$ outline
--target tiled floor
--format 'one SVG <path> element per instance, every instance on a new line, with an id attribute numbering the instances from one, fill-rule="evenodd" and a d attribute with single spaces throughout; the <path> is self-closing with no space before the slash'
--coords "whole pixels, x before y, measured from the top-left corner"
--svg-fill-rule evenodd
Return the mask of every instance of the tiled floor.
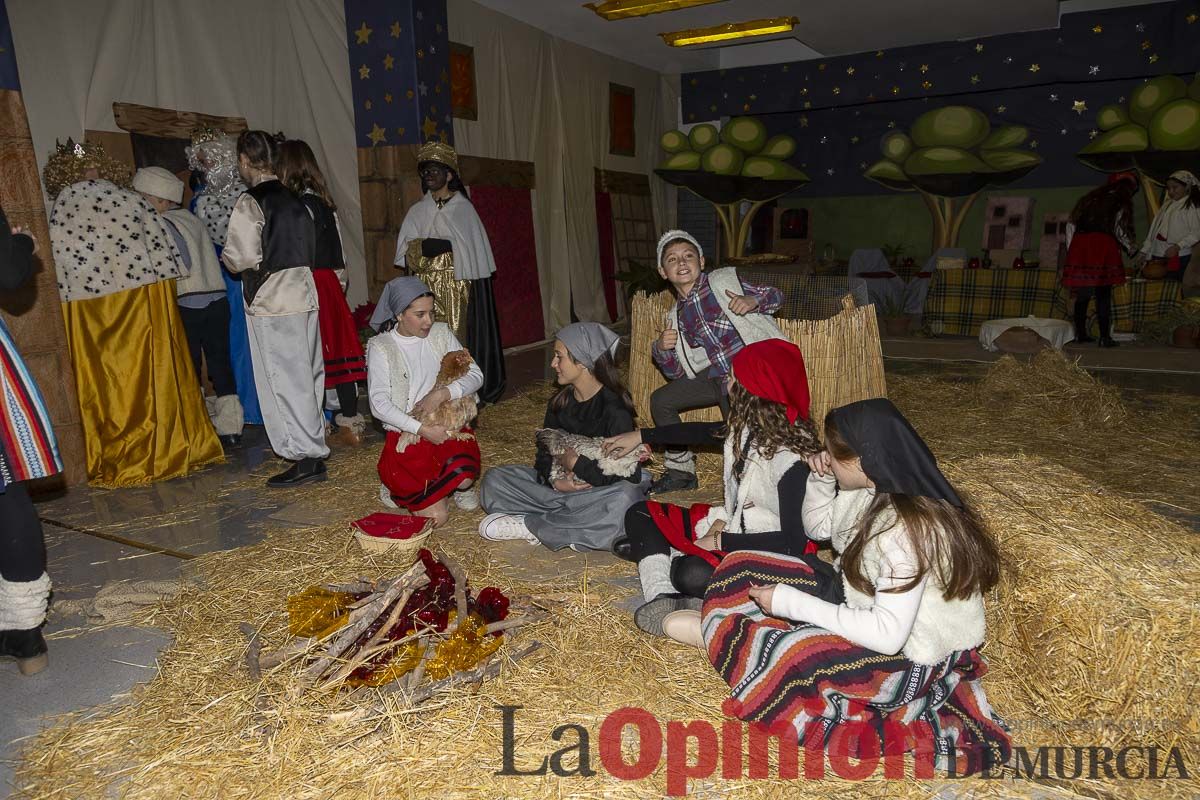
<path id="1" fill-rule="evenodd" d="M 261 429 L 248 429 L 247 441 L 230 462 L 188 478 L 145 487 L 115 491 L 79 489 L 39 503 L 39 513 L 52 523 L 45 525 L 49 562 L 57 599 L 88 598 L 109 581 L 121 579 L 167 579 L 179 576 L 188 563 L 184 556 L 234 548 L 258 541 L 266 525 L 303 527 L 333 522 L 307 509 L 300 515 L 293 496 L 284 491 L 264 505 L 262 493 L 254 494 L 254 504 L 233 484 L 250 472 L 265 473 L 264 462 L 272 457 Z M 164 632 L 141 628 L 117 628 L 101 631 L 89 630 L 76 619 L 56 619 L 47 627 L 51 638 L 51 666 L 35 677 L 21 678 L 11 663 L 0 663 L 0 698 L 4 698 L 4 713 L 0 715 L 0 759 L 13 759 L 24 738 L 37 731 L 45 716 L 95 706 L 128 693 L 133 686 L 152 677 L 157 654 L 168 641 Z M 883 344 L 889 371 L 903 373 L 932 371 L 972 380 L 982 374 L 990 357 L 967 341 L 888 340 Z M 1177 390 L 1200 393 L 1200 358 L 1156 351 L 1140 358 L 1141 363 L 1170 364 L 1173 373 L 1105 372 L 1105 378 L 1134 389 Z M 549 349 L 545 347 L 508 357 L 509 394 L 548 376 Z M 577 569 L 580 559 L 534 548 L 525 569 Z M 172 550 L 179 555 L 164 554 L 79 532 L 72 527 Z M 1090 363 L 1107 359 L 1125 370 L 1140 362 L 1136 357 L 1086 353 Z M 7 794 L 12 774 L 9 764 L 0 763 L 0 796 Z M 636 577 L 628 579 L 631 597 L 636 593 Z"/>

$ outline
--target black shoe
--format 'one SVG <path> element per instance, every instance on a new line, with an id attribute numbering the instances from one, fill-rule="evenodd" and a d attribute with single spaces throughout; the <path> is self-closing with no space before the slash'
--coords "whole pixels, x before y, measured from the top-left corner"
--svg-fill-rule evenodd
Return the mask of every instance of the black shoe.
<path id="1" fill-rule="evenodd" d="M 635 623 L 639 629 L 652 635 L 661 637 L 665 636 L 662 627 L 663 619 L 672 612 L 682 610 L 700 610 L 703 603 L 702 599 L 678 593 L 661 594 L 638 608 L 634 615 Z"/>
<path id="2" fill-rule="evenodd" d="M 40 628 L 22 630 L 8 630 L 0 631 L 0 657 L 15 658 L 22 675 L 32 675 L 44 669 L 48 665 L 47 646 Z"/>
<path id="3" fill-rule="evenodd" d="M 1101 337 L 1099 340 L 1099 347 L 1104 348 L 1114 348 L 1119 346 L 1119 342 L 1116 341 L 1109 337 Z"/>
<path id="4" fill-rule="evenodd" d="M 272 477 L 267 480 L 267 486 L 271 488 L 289 488 L 311 482 L 327 480 L 326 466 L 322 460 L 313 458 L 305 458 L 295 463 L 287 470 Z"/>
<path id="5" fill-rule="evenodd" d="M 628 536 L 623 536 L 614 541 L 611 548 L 614 555 L 623 560 L 636 563 L 637 559 L 632 556 L 632 543 Z"/>
<path id="6" fill-rule="evenodd" d="M 658 479 L 651 484 L 648 491 L 650 495 L 695 489 L 699 486 L 695 474 L 672 469 L 667 469 Z"/>
<path id="7" fill-rule="evenodd" d="M 1077 335 L 1073 341 L 1078 344 L 1089 343 L 1096 341 L 1094 338 L 1089 336 L 1085 334 L 1086 335 Z"/>
<path id="8" fill-rule="evenodd" d="M 240 434 L 231 434 L 229 435 L 223 435 L 218 437 L 223 448 L 229 448 L 231 449 L 240 446 L 242 438 Z"/>

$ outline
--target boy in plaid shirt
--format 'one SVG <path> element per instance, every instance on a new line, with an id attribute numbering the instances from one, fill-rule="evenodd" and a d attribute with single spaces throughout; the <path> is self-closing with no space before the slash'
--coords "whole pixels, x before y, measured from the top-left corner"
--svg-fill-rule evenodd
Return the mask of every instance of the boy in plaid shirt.
<path id="1" fill-rule="evenodd" d="M 659 274 L 669 282 L 677 300 L 666 316 L 665 328 L 652 347 L 652 357 L 669 382 L 651 395 L 651 412 L 656 426 L 679 423 L 682 411 L 719 405 L 724 416 L 728 407 L 726 380 L 732 358 L 744 345 L 770 338 L 785 338 L 771 317 L 784 301 L 778 288 L 742 284 L 733 268 L 724 268 L 705 274 L 703 250 L 695 238 L 682 230 L 670 230 L 660 238 L 657 249 Z M 651 494 L 697 488 L 694 456 L 686 450 L 665 453 L 666 472 L 648 489 Z"/>

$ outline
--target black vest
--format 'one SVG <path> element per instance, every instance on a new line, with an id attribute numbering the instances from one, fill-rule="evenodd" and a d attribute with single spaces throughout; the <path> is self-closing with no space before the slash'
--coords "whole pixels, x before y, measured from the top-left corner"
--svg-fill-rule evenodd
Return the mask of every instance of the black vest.
<path id="1" fill-rule="evenodd" d="M 300 197 L 303 203 L 311 213 L 315 228 L 315 259 L 312 264 L 313 269 L 340 269 L 344 268 L 342 247 L 333 210 L 320 198 L 313 194 L 305 194 Z"/>
<path id="2" fill-rule="evenodd" d="M 250 270 L 243 273 L 243 292 L 247 305 L 251 304 L 258 291 L 272 274 L 287 269 L 313 266 L 315 254 L 315 229 L 312 218 L 304 204 L 278 180 L 274 179 L 263 182 L 247 191 L 256 200 L 263 212 L 265 220 L 262 232 L 262 262 L 258 270 Z"/>

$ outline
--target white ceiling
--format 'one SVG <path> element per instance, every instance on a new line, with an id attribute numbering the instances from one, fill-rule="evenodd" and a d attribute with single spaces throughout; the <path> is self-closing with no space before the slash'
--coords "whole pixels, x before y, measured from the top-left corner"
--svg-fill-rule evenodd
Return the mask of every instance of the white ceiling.
<path id="1" fill-rule="evenodd" d="M 475 0 L 481 4 L 564 39 L 667 74 L 726 67 L 849 54 L 864 51 L 1056 27 L 1059 8 L 1058 0 L 818 0 L 732 0 L 673 12 L 609 22 L 582 6 L 582 0 Z M 800 20 L 791 38 L 704 49 L 667 47 L 657 33 L 772 17 L 792 15 Z"/>

